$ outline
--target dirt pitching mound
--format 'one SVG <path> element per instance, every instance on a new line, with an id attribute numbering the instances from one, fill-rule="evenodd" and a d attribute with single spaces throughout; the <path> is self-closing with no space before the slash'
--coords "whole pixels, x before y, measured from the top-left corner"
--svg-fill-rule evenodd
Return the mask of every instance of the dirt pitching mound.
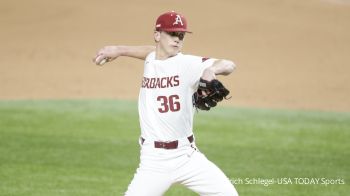
<path id="1" fill-rule="evenodd" d="M 350 111 L 350 35 L 350 3 L 345 0 L 320 0 L 298 1 L 288 0 L 214 1 L 201 4 L 197 1 L 181 1 L 172 2 L 156 0 L 144 1 L 139 0 L 126 2 L 117 0 L 89 1 L 78 0 L 74 1 L 59 1 L 30 0 L 19 3 L 15 1 L 2 0 L 0 18 L 2 26 L 1 34 L 0 85 L 0 99 L 49 99 L 72 98 L 111 98 L 136 99 L 142 78 L 142 61 L 125 58 L 121 58 L 102 67 L 95 66 L 91 61 L 97 49 L 105 45 L 116 44 L 153 44 L 153 30 L 156 17 L 166 11 L 175 10 L 185 15 L 194 34 L 186 36 L 184 53 L 233 60 L 237 65 L 237 71 L 228 77 L 219 77 L 232 92 L 233 97 L 226 104 L 238 106 L 306 109 L 344 111 Z"/>

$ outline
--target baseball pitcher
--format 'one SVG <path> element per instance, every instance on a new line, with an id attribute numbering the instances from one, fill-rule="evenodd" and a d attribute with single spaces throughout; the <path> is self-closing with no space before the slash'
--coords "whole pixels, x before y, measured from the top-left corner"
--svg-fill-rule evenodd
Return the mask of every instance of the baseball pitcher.
<path id="1" fill-rule="evenodd" d="M 154 34 L 155 46 L 106 46 L 98 51 L 94 61 L 98 66 L 111 61 L 120 56 L 126 56 L 144 60 L 144 71 L 138 101 L 138 108 L 141 133 L 139 143 L 141 147 L 140 154 L 140 164 L 125 194 L 127 196 L 161 196 L 176 182 L 201 195 L 232 196 L 238 195 L 234 187 L 222 171 L 199 151 L 195 144 L 195 138 L 193 134 L 193 117 L 196 110 L 208 110 L 227 97 L 229 92 L 220 81 L 216 79 L 216 75 L 228 75 L 234 70 L 235 65 L 232 61 L 220 59 L 206 58 L 190 55 L 182 54 L 181 51 L 186 33 L 191 33 L 187 28 L 187 21 L 183 15 L 172 11 L 160 15 L 156 21 Z"/>

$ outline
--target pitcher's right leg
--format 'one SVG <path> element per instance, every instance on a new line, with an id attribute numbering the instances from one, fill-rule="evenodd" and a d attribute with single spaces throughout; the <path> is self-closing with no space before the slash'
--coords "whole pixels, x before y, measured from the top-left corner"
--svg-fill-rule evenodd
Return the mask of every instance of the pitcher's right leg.
<path id="1" fill-rule="evenodd" d="M 146 170 L 143 170 L 139 168 L 136 172 L 133 179 L 128 187 L 128 189 L 125 194 L 125 196 L 161 196 L 168 190 L 171 185 L 171 181 L 169 175 L 170 174 Z"/>

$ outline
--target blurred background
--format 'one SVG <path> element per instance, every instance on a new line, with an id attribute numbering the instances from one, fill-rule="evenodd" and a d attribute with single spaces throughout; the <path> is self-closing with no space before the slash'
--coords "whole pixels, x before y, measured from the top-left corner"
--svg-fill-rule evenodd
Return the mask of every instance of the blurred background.
<path id="1" fill-rule="evenodd" d="M 102 67 L 96 66 L 91 61 L 98 49 L 106 45 L 120 44 L 125 45 L 152 45 L 155 20 L 163 12 L 173 10 L 185 15 L 189 23 L 189 28 L 195 33 L 186 36 L 183 53 L 234 60 L 238 67 L 232 75 L 219 78 L 230 88 L 233 97 L 226 104 L 240 107 L 281 108 L 336 111 L 350 111 L 350 54 L 350 0 L 307 0 L 303 1 L 287 0 L 194 0 L 190 1 L 140 0 L 127 1 L 119 0 L 29 0 L 25 1 L 13 0 L 0 0 L 0 15 L 1 26 L 0 36 L 0 99 L 6 100 L 21 99 L 77 99 L 104 98 L 136 100 L 140 86 L 144 62 L 123 57 Z"/>

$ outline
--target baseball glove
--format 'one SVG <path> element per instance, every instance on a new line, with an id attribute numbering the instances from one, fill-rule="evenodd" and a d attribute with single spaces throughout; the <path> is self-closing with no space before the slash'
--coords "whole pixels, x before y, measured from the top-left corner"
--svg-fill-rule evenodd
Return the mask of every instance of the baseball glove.
<path id="1" fill-rule="evenodd" d="M 216 106 L 218 102 L 222 101 L 224 98 L 227 99 L 226 97 L 229 95 L 230 91 L 224 87 L 222 83 L 218 80 L 215 79 L 211 81 L 208 81 L 201 78 L 199 82 L 199 86 L 197 91 L 193 95 L 193 103 L 196 108 L 202 110 L 206 110 L 207 112 L 211 108 Z"/>

